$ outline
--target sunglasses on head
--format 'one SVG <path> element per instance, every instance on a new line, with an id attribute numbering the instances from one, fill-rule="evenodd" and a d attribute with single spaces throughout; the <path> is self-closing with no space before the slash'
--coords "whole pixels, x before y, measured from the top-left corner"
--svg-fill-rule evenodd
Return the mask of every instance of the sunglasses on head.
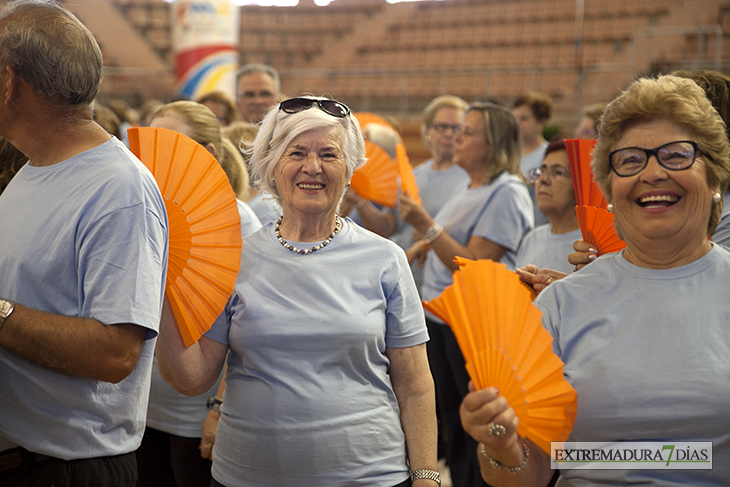
<path id="1" fill-rule="evenodd" d="M 299 113 L 310 108 L 316 104 L 319 108 L 321 110 L 334 117 L 343 118 L 350 114 L 350 109 L 345 105 L 334 100 L 303 98 L 292 98 L 279 103 L 279 110 L 289 114 Z"/>

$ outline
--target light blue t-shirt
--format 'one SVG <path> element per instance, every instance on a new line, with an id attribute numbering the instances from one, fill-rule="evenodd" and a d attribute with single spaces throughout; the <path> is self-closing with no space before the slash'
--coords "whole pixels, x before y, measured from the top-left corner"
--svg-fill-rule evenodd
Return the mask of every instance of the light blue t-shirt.
<path id="1" fill-rule="evenodd" d="M 136 366 L 129 376 L 117 384 L 68 376 L 41 367 L 0 347 L 0 450 L 18 445 L 32 451 L 65 459 L 88 458 L 132 452 L 139 446 L 143 433 L 154 345 L 159 323 L 167 264 L 168 224 L 162 197 L 151 174 L 117 139 L 112 140 L 60 163 L 45 167 L 24 166 L 0 197 L 0 295 L 28 307 L 53 314 L 96 319 L 105 324 L 133 323 L 149 330 Z"/>
<path id="2" fill-rule="evenodd" d="M 307 255 L 291 253 L 276 240 L 272 222 L 244 240 L 243 259 L 233 298 L 205 337 L 230 345 L 225 392 L 214 452 L 213 477 L 223 485 L 238 485 L 278 487 L 291 485 L 392 487 L 408 478 L 404 435 L 400 423 L 399 410 L 390 379 L 386 347 L 411 347 L 428 340 L 421 304 L 402 249 L 391 242 L 359 227 L 346 217 L 344 225 L 328 246 Z M 309 248 L 315 244 L 289 242 L 299 248 Z"/>
<path id="3" fill-rule="evenodd" d="M 434 219 L 437 223 L 441 224 L 446 232 L 461 245 L 467 245 L 471 237 L 482 237 L 508 249 L 499 261 L 511 269 L 515 269 L 515 260 L 518 248 L 525 234 L 533 228 L 533 211 L 527 188 L 517 176 L 503 172 L 489 184 L 474 188 L 466 188 L 445 203 Z M 434 252 L 429 251 L 424 266 L 424 279 L 422 294 L 424 300 L 430 300 L 440 295 L 446 287 L 452 283 L 452 272 L 439 258 Z M 429 313 L 429 319 L 441 322 L 437 318 Z"/>
<path id="4" fill-rule="evenodd" d="M 448 199 L 465 188 L 469 183 L 470 179 L 465 170 L 455 164 L 445 170 L 437 171 L 433 170 L 433 160 L 429 159 L 412 170 L 415 177 L 423 207 L 430 216 L 434 216 Z M 414 227 L 398 218 L 398 231 L 391 239 L 405 250 L 409 249 L 414 243 L 413 235 Z"/>
<path id="5" fill-rule="evenodd" d="M 553 269 L 567 274 L 573 272 L 573 265 L 569 263 L 567 259 L 568 255 L 574 251 L 573 244 L 576 240 L 582 240 L 580 229 L 562 234 L 553 234 L 549 223 L 536 228 L 526 235 L 520 246 L 516 260 L 516 267 L 519 268 L 531 264 L 540 268 Z"/>
<path id="6" fill-rule="evenodd" d="M 577 391 L 578 402 L 577 417 L 570 441 L 713 441 L 713 470 L 564 470 L 559 486 L 655 485 L 671 487 L 675 486 L 726 485 L 730 476 L 730 309 L 730 252 L 716 244 L 711 251 L 693 263 L 675 269 L 659 270 L 638 267 L 625 260 L 622 252 L 605 255 L 577 273 L 553 283 L 536 298 L 535 303 L 543 314 L 543 324 L 554 338 L 553 350 L 565 362 L 564 377 Z"/>
<path id="7" fill-rule="evenodd" d="M 150 395 L 147 416 L 147 426 L 177 436 L 192 438 L 200 438 L 202 431 L 202 424 L 208 413 L 207 402 L 210 397 L 216 395 L 222 378 L 222 374 L 210 390 L 200 396 L 187 396 L 178 392 L 163 380 L 160 374 L 155 360 L 152 371 Z M 241 220 L 241 233 L 243 238 L 253 233 L 261 228 L 261 224 L 255 214 L 245 202 L 237 200 L 237 206 Z"/>
<path id="8" fill-rule="evenodd" d="M 241 221 L 241 235 L 242 239 L 251 234 L 257 231 L 262 227 L 262 223 L 253 210 L 247 203 L 237 199 L 237 207 Z"/>
<path id="9" fill-rule="evenodd" d="M 356 207 L 352 207 L 350 211 L 347 216 L 355 223 L 363 228 L 367 228 L 364 223 L 360 214 Z M 375 207 L 378 210 L 384 213 L 392 215 L 397 214 L 397 210 L 395 208 L 390 208 L 386 206 L 373 202 L 371 202 Z"/>
<path id="10" fill-rule="evenodd" d="M 258 193 L 248 201 L 248 205 L 254 212 L 262 225 L 264 225 L 272 221 L 276 221 L 282 214 L 281 205 L 275 200 L 271 194 L 265 191 L 262 191 Z"/>

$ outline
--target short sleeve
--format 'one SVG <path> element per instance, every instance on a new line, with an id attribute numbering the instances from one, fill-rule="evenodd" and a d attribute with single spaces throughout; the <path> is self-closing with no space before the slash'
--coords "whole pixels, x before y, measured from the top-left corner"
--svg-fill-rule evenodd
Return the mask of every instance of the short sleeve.
<path id="1" fill-rule="evenodd" d="M 156 209 L 141 202 L 133 206 L 117 209 L 97 219 L 91 218 L 89 226 L 82 229 L 77 246 L 77 265 L 83 296 L 81 315 L 91 317 L 105 324 L 133 323 L 155 332 L 159 331 L 159 322 L 167 263 L 167 225 L 165 215 L 158 214 Z M 148 334 L 148 338 L 155 336 Z"/>
<path id="2" fill-rule="evenodd" d="M 476 224 L 472 235 L 484 238 L 504 247 L 513 252 L 517 252 L 521 241 L 526 232 L 532 228 L 534 219 L 533 212 L 526 188 L 519 187 L 517 183 L 509 183 L 497 189 Z"/>
<path id="3" fill-rule="evenodd" d="M 231 321 L 234 314 L 239 310 L 239 312 L 243 312 L 243 306 L 240 299 L 237 294 L 234 293 L 229 299 L 222 313 L 218 316 L 209 330 L 203 335 L 206 337 L 217 342 L 225 345 L 229 345 L 229 333 Z"/>
<path id="4" fill-rule="evenodd" d="M 423 343 L 429 340 L 425 322 L 425 317 L 420 298 L 411 272 L 404 253 L 398 248 L 395 252 L 392 276 L 394 284 L 387 294 L 386 325 L 386 347 L 403 348 L 413 346 Z"/>

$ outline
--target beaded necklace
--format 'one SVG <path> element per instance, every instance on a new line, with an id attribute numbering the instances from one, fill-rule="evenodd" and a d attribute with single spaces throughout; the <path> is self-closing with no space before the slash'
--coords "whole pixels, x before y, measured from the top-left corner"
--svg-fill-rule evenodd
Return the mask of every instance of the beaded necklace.
<path id="1" fill-rule="evenodd" d="M 280 233 L 280 226 L 283 220 L 283 215 L 277 221 L 275 228 L 275 234 L 280 244 L 287 249 L 298 254 L 308 254 L 316 251 L 324 247 L 331 242 L 333 238 L 337 235 L 342 228 L 342 220 L 337 216 L 335 217 L 336 221 L 335 228 L 331 235 L 321 243 L 313 247 L 306 249 L 299 249 L 293 246 L 283 239 Z"/>

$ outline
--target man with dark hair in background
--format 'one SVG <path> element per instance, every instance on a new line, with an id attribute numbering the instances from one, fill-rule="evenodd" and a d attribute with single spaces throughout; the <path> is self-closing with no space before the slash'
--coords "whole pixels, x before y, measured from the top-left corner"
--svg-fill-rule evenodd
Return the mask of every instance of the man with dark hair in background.
<path id="1" fill-rule="evenodd" d="M 247 122 L 256 124 L 261 122 L 269 108 L 277 104 L 280 97 L 280 80 L 278 72 L 272 67 L 264 64 L 246 64 L 237 71 L 237 106 L 242 119 Z"/>

